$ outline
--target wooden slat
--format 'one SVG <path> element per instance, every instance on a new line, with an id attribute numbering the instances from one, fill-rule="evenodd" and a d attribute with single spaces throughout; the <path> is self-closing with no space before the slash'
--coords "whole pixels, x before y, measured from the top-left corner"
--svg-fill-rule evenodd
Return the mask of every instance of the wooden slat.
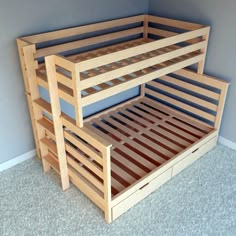
<path id="1" fill-rule="evenodd" d="M 179 34 L 181 33 L 177 33 L 165 30 L 153 28 L 151 27 L 148 28 L 148 33 L 151 34 L 152 34 L 162 37 L 166 38 L 178 35 Z M 196 39 L 192 39 L 185 41 L 188 43 L 193 44 L 201 41 L 201 39 L 199 38 L 194 38 Z"/>
<path id="2" fill-rule="evenodd" d="M 88 155 L 94 160 L 98 163 L 102 165 L 102 163 L 103 163 L 101 154 L 100 154 L 94 150 L 92 150 L 90 146 L 88 144 L 84 143 L 81 143 L 83 142 L 68 131 L 65 131 L 64 133 L 64 137 L 78 148 L 86 154 Z"/>
<path id="3" fill-rule="evenodd" d="M 175 119 L 175 117 L 172 116 L 165 118 L 166 121 L 178 126 L 188 131 L 193 132 L 191 133 L 197 135 L 201 137 L 205 135 L 207 132 L 200 131 L 198 127 L 193 125 L 194 124 L 190 124 L 185 122 L 184 121 Z M 145 109 L 151 113 L 154 114 L 156 114 L 156 111 L 147 107 L 140 105 L 141 108 Z M 159 112 L 157 112 L 157 115 L 159 115 Z"/>
<path id="4" fill-rule="evenodd" d="M 103 35 L 86 39 L 79 40 L 72 42 L 62 44 L 45 48 L 40 49 L 34 54 L 35 58 L 45 57 L 46 56 L 63 52 L 79 48 L 96 44 L 113 40 L 139 34 L 143 32 L 143 27 L 139 27 L 131 29 Z"/>
<path id="5" fill-rule="evenodd" d="M 108 64 L 128 58 L 136 56 L 145 53 L 172 45 L 194 38 L 198 37 L 207 33 L 209 28 L 207 27 L 205 28 L 194 31 L 185 33 L 168 38 L 163 39 L 145 44 L 117 52 L 111 53 L 108 55 L 101 56 L 97 58 L 92 59 L 77 63 L 77 64 L 80 68 L 81 71 L 85 71 L 93 68 Z"/>
<path id="6" fill-rule="evenodd" d="M 134 47 L 138 45 L 142 45 L 148 42 L 154 41 L 152 39 L 148 39 L 138 38 L 139 39 L 130 40 L 120 43 L 115 44 L 92 50 L 74 55 L 66 57 L 76 62 L 78 62 L 86 60 L 97 57 L 97 56 L 106 55 L 114 52 L 117 51 L 129 48 Z"/>
<path id="7" fill-rule="evenodd" d="M 207 132 L 203 132 L 198 129 L 198 127 L 195 127 L 191 124 L 188 125 L 183 122 L 181 122 L 176 119 L 173 118 L 175 117 L 170 116 L 168 117 L 163 117 L 165 120 L 177 125 L 180 127 L 182 127 L 189 131 L 190 131 L 195 134 L 201 136 L 205 135 L 206 133 Z M 137 104 L 136 106 L 141 108 L 154 115 L 160 116 L 160 112 L 157 111 L 141 104 Z"/>
<path id="8" fill-rule="evenodd" d="M 119 116 L 119 119 L 128 124 L 132 127 L 133 127 L 139 131 L 139 132 L 147 134 L 150 132 L 146 130 L 150 130 L 152 129 L 159 132 L 160 133 L 165 136 L 170 138 L 174 141 L 175 141 L 180 144 L 186 147 L 187 146 L 188 146 L 192 143 L 190 143 L 179 137 L 174 135 L 175 134 L 170 133 L 165 130 L 164 130 L 160 127 L 159 127 L 152 125 L 153 126 L 148 125 L 145 129 L 145 133 L 143 130 L 144 127 L 140 125 L 140 124 L 133 121 L 131 121 L 126 117 L 123 116 L 119 114 L 116 115 Z M 153 132 L 149 134 L 152 137 L 157 134 Z M 158 138 L 161 142 L 161 137 L 158 136 Z M 127 113 L 126 113 L 127 115 L 129 114 Z M 123 111 L 122 112 L 123 114 Z M 140 120 L 139 121 L 140 123 Z M 146 126 L 146 123 L 145 124 Z M 177 149 L 178 151 L 178 148 Z"/>
<path id="9" fill-rule="evenodd" d="M 133 138 L 137 139 L 145 144 L 150 147 L 150 149 L 143 146 L 141 149 L 141 151 L 145 151 L 146 154 L 151 153 L 150 150 L 151 148 L 155 146 L 159 153 L 161 153 L 169 158 L 173 156 L 173 153 L 167 150 L 161 146 L 142 136 L 137 134 L 138 133 L 134 134 L 131 130 L 115 121 L 115 120 L 110 119 L 106 119 L 111 123 L 112 123 L 117 126 L 119 126 L 119 129 L 123 130 L 123 132 L 130 133 L 128 134 L 133 135 Z M 157 155 L 161 160 L 163 164 L 166 161 L 159 156 L 161 155 Z M 125 141 L 126 141 L 127 137 L 125 140 L 123 139 Z M 152 154 L 151 154 L 152 156 L 154 155 Z"/>
<path id="10" fill-rule="evenodd" d="M 114 188 L 118 193 L 125 189 L 126 187 L 123 185 L 111 175 L 111 184 L 112 188 Z"/>
<path id="11" fill-rule="evenodd" d="M 48 149 L 56 155 L 57 155 L 57 150 L 56 145 L 53 141 L 48 139 L 49 138 L 44 137 L 46 138 L 41 139 L 40 142 L 45 145 Z"/>
<path id="12" fill-rule="evenodd" d="M 182 81 L 171 76 L 168 76 L 166 75 L 159 78 L 159 79 L 166 82 L 171 83 L 175 85 L 179 86 L 186 89 L 211 98 L 217 100 L 219 99 L 219 94 L 216 93 L 209 90 L 196 85 L 191 84 L 184 81 Z M 200 80 L 199 82 L 201 82 Z"/>
<path id="13" fill-rule="evenodd" d="M 177 133 L 181 134 L 185 137 L 186 137 L 190 140 L 196 141 L 196 137 L 192 135 L 187 132 L 174 127 L 169 124 L 168 124 L 166 120 L 162 121 L 156 120 L 153 119 L 152 121 L 154 122 L 153 126 L 159 125 L 168 126 L 168 128 L 171 128 L 171 130 L 175 130 Z M 147 115 L 145 113 L 138 110 L 133 109 L 131 109 L 135 112 L 140 115 L 145 116 L 145 114 L 147 118 Z M 144 120 L 142 121 L 147 127 L 151 124 L 149 123 L 148 125 L 148 121 Z"/>
<path id="14" fill-rule="evenodd" d="M 147 155 L 156 162 L 157 162 L 160 164 L 164 163 L 166 161 L 160 156 L 153 152 L 149 149 L 143 146 L 141 146 L 136 142 L 117 131 L 113 129 L 109 127 L 111 126 L 105 125 L 105 124 L 98 121 L 96 121 L 96 125 L 97 124 L 104 129 L 110 132 L 121 139 L 123 142 L 127 143 L 139 151 L 139 152 L 143 153 Z M 124 131 L 124 128 L 117 122 L 114 121 L 116 120 L 108 119 L 107 119 L 109 123 L 111 123 L 120 129 Z M 140 139 L 142 140 L 142 138 L 140 137 L 134 137 Z M 161 149 L 161 147 L 159 148 Z M 159 150 L 161 151 L 163 150 Z"/>
<path id="15" fill-rule="evenodd" d="M 142 124 L 146 126 L 147 127 L 151 127 L 156 128 L 156 127 L 161 125 L 178 134 L 182 136 L 182 137 L 186 137 L 187 139 L 192 141 L 193 142 L 197 140 L 197 138 L 189 134 L 188 133 L 176 128 L 171 126 L 164 121 L 160 121 L 156 120 L 155 123 L 151 123 L 150 121 L 147 121 L 142 118 L 141 118 L 134 114 L 124 110 L 120 111 L 127 116 L 132 118 Z"/>
<path id="16" fill-rule="evenodd" d="M 80 155 L 82 154 L 74 148 L 68 144 L 66 144 L 66 151 L 67 151 L 75 158 L 80 162 L 86 166 L 99 177 L 103 179 L 103 176 L 101 168 L 93 162 L 84 156 Z"/>
<path id="17" fill-rule="evenodd" d="M 70 93 L 68 93 L 68 91 L 63 88 L 65 90 L 62 90 L 62 88 L 59 83 L 58 87 L 59 87 L 58 91 L 60 98 L 61 98 L 70 104 L 74 105 L 74 100 Z M 37 84 L 47 90 L 49 89 L 48 87 L 48 83 L 46 77 L 43 78 L 41 75 L 37 75 Z"/>
<path id="18" fill-rule="evenodd" d="M 57 81 L 66 86 L 72 89 L 73 85 L 72 87 L 72 83 L 71 78 L 59 72 L 57 72 L 56 75 Z"/>
<path id="19" fill-rule="evenodd" d="M 174 116 L 172 117 L 177 117 L 185 122 L 189 124 L 191 124 L 207 133 L 211 131 L 212 130 L 212 126 L 209 125 L 204 122 L 201 121 L 184 113 L 179 111 L 175 109 L 165 105 L 146 97 L 145 96 L 142 102 L 145 104 L 148 104 L 157 109 L 167 111 L 165 112 L 170 113 Z"/>
<path id="20" fill-rule="evenodd" d="M 134 79 L 118 85 L 110 88 L 106 90 L 103 90 L 99 91 L 95 94 L 90 95 L 83 98 L 82 97 L 82 102 L 83 106 L 85 106 L 96 102 L 106 98 L 110 96 L 121 92 L 132 88 L 147 82 L 164 75 L 172 72 L 181 68 L 186 67 L 195 63 L 196 63 L 201 60 L 202 56 L 203 55 L 198 55 L 191 58 L 171 65 L 158 70 L 142 76 L 138 77 Z"/>
<path id="21" fill-rule="evenodd" d="M 99 179 L 95 177 L 84 168 L 78 164 L 74 159 L 69 156 L 67 156 L 67 160 L 69 165 L 70 165 L 77 171 L 82 175 L 97 188 L 102 192 L 104 191 L 104 187 L 101 181 L 97 180 Z"/>
<path id="22" fill-rule="evenodd" d="M 136 174 L 141 177 L 145 175 L 148 172 L 146 172 L 136 165 L 118 153 L 114 150 L 112 150 L 111 154 L 112 158 L 113 158 L 117 161 L 121 162 L 123 164 L 132 171 Z"/>
<path id="23" fill-rule="evenodd" d="M 44 118 L 43 118 L 39 120 L 38 119 L 37 123 L 44 127 L 44 128 L 52 134 L 55 135 L 53 124 L 46 119 Z"/>
<path id="24" fill-rule="evenodd" d="M 47 156 L 42 157 L 46 162 L 47 160 L 47 164 L 48 162 L 50 166 L 59 174 L 60 174 L 60 169 L 58 160 L 50 154 L 45 155 Z"/>
<path id="25" fill-rule="evenodd" d="M 38 43 L 62 38 L 69 37 L 77 35 L 96 31 L 101 30 L 112 28 L 119 26 L 126 25 L 143 21 L 144 17 L 143 15 L 139 15 L 139 16 L 130 17 L 114 20 L 98 23 L 82 26 L 66 29 L 49 32 L 30 36 L 23 37 L 22 39 L 25 40 L 29 41 L 32 43 Z"/>
<path id="26" fill-rule="evenodd" d="M 169 103 L 179 107 L 186 110 L 187 111 L 191 112 L 208 120 L 214 122 L 215 120 L 215 116 L 201 110 L 184 103 L 177 100 L 169 97 L 165 95 L 161 94 L 160 93 L 147 88 L 146 89 L 146 93 L 150 95 L 158 98 Z"/>
<path id="27" fill-rule="evenodd" d="M 69 169 L 69 172 L 70 178 L 74 185 L 79 189 L 88 197 L 101 209 L 104 210 L 104 200 L 91 185 L 87 184 L 89 183 L 84 181 L 81 179 L 81 176 L 78 176 L 73 170 Z"/>
<path id="28" fill-rule="evenodd" d="M 202 99 L 195 96 L 189 94 L 185 92 L 183 92 L 177 89 L 173 88 L 172 88 L 169 86 L 164 85 L 157 82 L 152 81 L 147 84 L 150 85 L 155 88 L 162 90 L 171 94 L 179 97 L 201 106 L 209 109 L 213 111 L 216 111 L 217 109 L 217 105 L 214 104 Z"/>
<path id="29" fill-rule="evenodd" d="M 166 18 L 160 17 L 149 15 L 148 17 L 148 21 L 151 22 L 155 23 L 169 26 L 182 29 L 189 30 L 195 30 L 200 29 L 206 26 L 194 23 L 187 22 L 173 19 Z"/>
<path id="30" fill-rule="evenodd" d="M 158 176 L 163 173 L 181 160 L 185 157 L 189 155 L 195 150 L 203 145 L 209 141 L 217 135 L 215 129 L 208 134 L 204 137 L 200 139 L 196 142 L 191 145 L 186 149 L 176 155 L 171 161 L 167 162 L 164 166 L 160 167 L 158 167 L 154 170 L 146 175 L 145 178 L 140 179 L 140 180 L 133 185 L 125 189 L 126 190 L 121 192 L 113 199 L 112 204 L 112 206 L 114 206 L 121 202 L 135 192 L 151 181 Z"/>
<path id="31" fill-rule="evenodd" d="M 142 165 L 146 167 L 150 170 L 151 170 L 156 167 L 155 165 L 148 161 L 144 158 L 135 152 L 123 145 L 118 142 L 110 137 L 110 138 L 105 134 L 96 128 L 91 126 L 89 126 L 87 127 L 93 130 L 93 132 L 97 133 L 97 134 L 105 139 L 110 140 L 108 141 L 112 143 L 113 147 L 114 146 L 125 152 L 128 155 L 132 157 L 136 157 L 135 160 L 142 164 Z"/>
<path id="32" fill-rule="evenodd" d="M 114 172 L 122 178 L 127 182 L 129 183 L 129 185 L 135 182 L 136 180 L 136 179 L 120 167 L 116 164 L 113 162 L 111 162 L 111 170 Z"/>
<path id="33" fill-rule="evenodd" d="M 199 82 L 206 85 L 216 88 L 221 89 L 228 86 L 229 84 L 227 82 L 214 77 L 206 75 L 203 75 L 196 73 L 193 71 L 186 69 L 182 69 L 174 72 L 173 73 L 187 78 L 194 81 Z"/>
<path id="34" fill-rule="evenodd" d="M 98 135 L 94 133 L 90 130 L 85 127 L 81 128 L 80 128 L 75 125 L 75 121 L 71 118 L 64 114 L 63 113 L 61 119 L 62 117 L 63 125 L 65 126 L 69 129 L 73 131 L 73 133 L 74 133 L 86 141 L 91 145 L 95 147 L 100 151 L 104 151 L 106 148 L 111 146 L 111 144 L 107 141 Z"/>
<path id="35" fill-rule="evenodd" d="M 41 98 L 37 98 L 39 99 L 34 100 L 34 103 L 38 105 L 43 111 L 50 115 L 52 115 L 52 112 L 50 103 L 49 103 L 43 99 Z"/>
<path id="36" fill-rule="evenodd" d="M 123 68 L 116 69 L 109 72 L 94 76 L 81 82 L 81 89 L 85 89 L 99 84 L 103 82 L 106 82 L 110 80 L 115 78 L 124 76 L 125 75 L 130 74 L 136 71 L 137 71 L 137 67 L 140 70 L 150 67 L 156 64 L 161 63 L 186 54 L 192 52 L 193 52 L 204 47 L 205 43 L 206 42 L 201 42 L 196 44 L 184 47 L 171 52 L 156 56 L 130 65 L 122 67 Z"/>

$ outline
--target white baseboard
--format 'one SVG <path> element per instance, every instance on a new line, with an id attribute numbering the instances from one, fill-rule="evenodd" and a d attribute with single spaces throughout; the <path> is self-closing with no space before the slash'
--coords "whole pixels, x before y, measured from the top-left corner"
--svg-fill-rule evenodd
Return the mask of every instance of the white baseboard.
<path id="1" fill-rule="evenodd" d="M 28 152 L 14 158 L 8 161 L 1 164 L 0 165 L 0 172 L 1 172 L 14 166 L 23 162 L 36 156 L 36 150 L 34 150 L 36 149 L 32 150 Z"/>
<path id="2" fill-rule="evenodd" d="M 219 140 L 218 138 L 219 143 L 221 143 L 221 144 L 230 148 L 234 150 L 236 150 L 236 143 L 229 140 L 223 137 L 219 136 Z"/>

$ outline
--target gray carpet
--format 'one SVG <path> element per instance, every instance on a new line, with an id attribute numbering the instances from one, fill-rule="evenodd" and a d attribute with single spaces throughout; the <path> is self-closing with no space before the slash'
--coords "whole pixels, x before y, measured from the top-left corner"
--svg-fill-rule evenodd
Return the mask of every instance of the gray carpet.
<path id="1" fill-rule="evenodd" d="M 73 186 L 67 192 L 62 192 L 59 185 L 59 180 L 56 174 L 52 171 L 48 174 L 43 174 L 40 162 L 36 159 L 32 159 L 4 172 L 0 173 L 0 235 L 93 235 L 215 235 L 236 235 L 236 152 L 222 146 L 218 146 L 202 158 L 130 210 L 125 214 L 108 226 L 104 221 L 103 216 L 101 211 Z"/>

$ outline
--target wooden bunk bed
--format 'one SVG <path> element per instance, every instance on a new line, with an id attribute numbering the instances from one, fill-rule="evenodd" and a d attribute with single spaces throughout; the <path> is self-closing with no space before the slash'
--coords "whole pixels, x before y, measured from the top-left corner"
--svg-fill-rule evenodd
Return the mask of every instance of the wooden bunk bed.
<path id="1" fill-rule="evenodd" d="M 23 37 L 17 39 L 25 86 L 25 92 L 27 97 L 38 155 L 42 160 L 45 173 L 52 168 L 60 174 L 63 191 L 68 189 L 70 181 L 104 211 L 106 222 L 111 222 L 211 149 L 216 145 L 228 87 L 228 83 L 203 74 L 210 28 L 202 25 L 148 15 L 141 15 L 132 17 Z M 139 96 L 86 118 L 83 115 L 83 107 L 137 86 L 141 87 Z M 75 117 L 71 117 L 61 111 L 60 98 L 74 107 Z M 42 98 L 39 92 L 39 86 L 49 90 L 50 102 Z M 197 63 L 197 72 L 183 68 Z"/>

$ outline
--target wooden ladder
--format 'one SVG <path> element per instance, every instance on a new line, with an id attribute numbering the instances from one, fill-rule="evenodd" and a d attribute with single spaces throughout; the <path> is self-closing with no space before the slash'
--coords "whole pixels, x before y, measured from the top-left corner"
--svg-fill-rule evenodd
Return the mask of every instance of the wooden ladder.
<path id="1" fill-rule="evenodd" d="M 69 188 L 69 179 L 66 155 L 62 123 L 60 118 L 61 114 L 60 109 L 55 101 L 54 97 L 55 95 L 50 93 L 51 105 L 40 97 L 38 86 L 38 82 L 36 73 L 37 63 L 34 59 L 34 53 L 36 52 L 35 45 L 22 45 L 22 42 L 18 42 L 18 47 L 20 54 L 21 65 L 23 70 L 23 75 L 25 83 L 26 93 L 29 106 L 33 129 L 35 138 L 38 157 L 42 159 L 43 167 L 44 171 L 47 172 L 52 168 L 61 175 L 61 181 L 62 189 L 65 190 Z M 48 81 L 49 89 L 57 85 L 56 81 L 52 80 Z"/>

